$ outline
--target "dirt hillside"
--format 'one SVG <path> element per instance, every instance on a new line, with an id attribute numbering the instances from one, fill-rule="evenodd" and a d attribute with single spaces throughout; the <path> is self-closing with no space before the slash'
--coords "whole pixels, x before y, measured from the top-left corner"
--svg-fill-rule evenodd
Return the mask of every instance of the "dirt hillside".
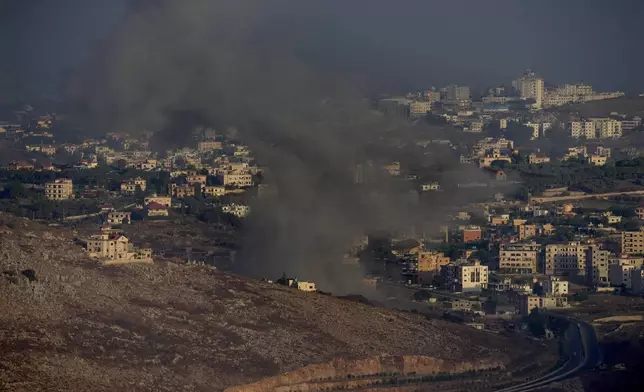
<path id="1" fill-rule="evenodd" d="M 510 361 L 523 350 L 506 339 L 441 321 L 427 320 L 419 315 L 388 310 L 315 293 L 307 293 L 219 272 L 206 267 L 194 267 L 164 263 L 110 267 L 102 266 L 88 258 L 67 229 L 45 226 L 5 214 L 0 214 L 0 391 L 214 391 L 255 381 L 310 364 L 330 362 L 339 358 L 351 360 L 383 355 L 424 355 L 452 362 L 494 358 Z"/>

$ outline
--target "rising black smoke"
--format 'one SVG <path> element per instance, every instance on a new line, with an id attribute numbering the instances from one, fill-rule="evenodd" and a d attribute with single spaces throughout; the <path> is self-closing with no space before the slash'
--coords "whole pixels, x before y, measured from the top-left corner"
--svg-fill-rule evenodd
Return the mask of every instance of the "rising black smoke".
<path id="1" fill-rule="evenodd" d="M 145 129 L 164 129 L 180 113 L 190 113 L 218 129 L 236 127 L 244 140 L 270 172 L 270 181 L 279 191 L 279 198 L 266 200 L 256 205 L 239 263 L 240 272 L 257 276 L 275 276 L 284 271 L 305 279 L 315 280 L 323 288 L 338 292 L 355 291 L 356 276 L 339 267 L 342 255 L 357 237 L 371 230 L 402 228 L 426 218 L 412 212 L 407 203 L 401 202 L 398 190 L 385 178 L 368 187 L 354 185 L 351 167 L 367 158 L 364 145 L 392 126 L 364 102 L 359 69 L 339 70 L 329 58 L 338 55 L 347 56 L 346 41 L 353 38 L 341 35 L 321 10 L 319 2 L 280 0 L 192 0 L 188 1 L 139 1 L 136 11 L 103 46 L 71 91 L 95 126 L 103 126 L 103 131 L 120 130 L 135 132 Z M 173 139 L 189 133 L 187 129 L 180 131 L 174 123 Z"/>

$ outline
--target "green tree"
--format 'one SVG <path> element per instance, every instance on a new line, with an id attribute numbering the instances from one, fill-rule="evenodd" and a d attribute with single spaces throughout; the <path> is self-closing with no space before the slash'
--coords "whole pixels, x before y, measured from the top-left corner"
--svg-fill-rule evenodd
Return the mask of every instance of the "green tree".
<path id="1" fill-rule="evenodd" d="M 539 338 L 545 336 L 546 324 L 546 320 L 544 316 L 539 312 L 538 308 L 534 308 L 526 318 L 526 322 L 531 332 L 534 336 Z"/>
<path id="2" fill-rule="evenodd" d="M 508 126 L 505 132 L 505 137 L 513 141 L 518 145 L 524 145 L 530 141 L 533 135 L 533 129 L 513 121 L 508 123 Z"/>

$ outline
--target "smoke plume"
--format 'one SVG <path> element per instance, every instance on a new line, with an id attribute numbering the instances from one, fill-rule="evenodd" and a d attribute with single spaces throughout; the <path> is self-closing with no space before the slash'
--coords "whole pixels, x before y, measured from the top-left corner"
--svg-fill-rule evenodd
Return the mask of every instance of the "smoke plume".
<path id="1" fill-rule="evenodd" d="M 347 41 L 361 42 L 337 30 L 321 2 L 278 0 L 192 0 L 188 1 L 138 1 L 136 10 L 102 46 L 72 91 L 95 126 L 102 127 L 101 131 L 163 130 L 177 113 L 191 113 L 219 130 L 235 127 L 261 163 L 269 170 L 268 181 L 279 191 L 279 197 L 262 201 L 255 205 L 238 268 L 242 273 L 258 276 L 275 277 L 283 272 L 317 282 L 321 288 L 338 292 L 355 290 L 356 275 L 341 267 L 342 255 L 358 237 L 373 230 L 404 228 L 428 218 L 411 210 L 408 203 L 401 200 L 399 187 L 382 176 L 375 184 L 356 186 L 352 167 L 367 160 L 366 145 L 395 126 L 371 110 L 364 98 L 364 82 L 359 70 L 333 57 L 349 55 Z M 174 128 L 171 137 L 176 143 L 191 130 Z"/>

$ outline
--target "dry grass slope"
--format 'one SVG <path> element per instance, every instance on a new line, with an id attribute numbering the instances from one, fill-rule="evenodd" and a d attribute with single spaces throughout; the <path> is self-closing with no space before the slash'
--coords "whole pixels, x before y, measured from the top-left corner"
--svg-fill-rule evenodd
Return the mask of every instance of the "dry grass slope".
<path id="1" fill-rule="evenodd" d="M 203 268 L 165 264 L 104 267 L 88 259 L 67 230 L 41 225 L 0 213 L 0 391 L 211 391 L 255 381 L 313 363 L 327 363 L 336 358 L 355 359 L 381 355 L 426 355 L 450 361 L 469 361 L 497 356 L 509 360 L 522 350 L 502 338 L 410 314 L 382 309 L 312 293 L 304 293 Z"/>

